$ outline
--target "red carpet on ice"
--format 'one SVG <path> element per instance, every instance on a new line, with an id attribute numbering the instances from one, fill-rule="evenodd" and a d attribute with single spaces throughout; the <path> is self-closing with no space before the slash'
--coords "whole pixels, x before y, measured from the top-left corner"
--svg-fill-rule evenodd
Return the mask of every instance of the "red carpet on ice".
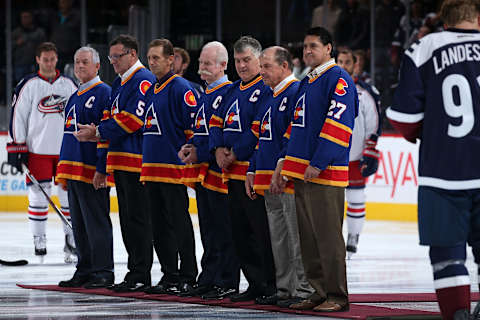
<path id="1" fill-rule="evenodd" d="M 372 306 L 357 304 L 355 303 L 375 303 L 398 302 L 433 302 L 437 300 L 434 293 L 412 293 L 390 294 L 350 294 L 350 310 L 347 312 L 323 313 L 312 311 L 300 311 L 268 305 L 257 305 L 253 301 L 233 303 L 229 299 L 219 300 L 204 300 L 200 298 L 194 297 L 185 298 L 172 295 L 165 295 L 147 294 L 142 292 L 126 293 L 116 293 L 110 290 L 104 289 L 62 288 L 55 285 L 33 285 L 17 284 L 20 288 L 54 291 L 101 295 L 123 297 L 171 302 L 198 304 L 215 306 L 233 308 L 240 308 L 297 314 L 319 316 L 336 318 L 359 319 L 366 319 L 372 317 L 393 316 L 426 316 L 438 316 L 440 313 L 424 311 L 404 309 L 397 307 L 393 308 Z M 479 297 L 478 293 L 472 294 L 472 300 L 477 301 Z"/>

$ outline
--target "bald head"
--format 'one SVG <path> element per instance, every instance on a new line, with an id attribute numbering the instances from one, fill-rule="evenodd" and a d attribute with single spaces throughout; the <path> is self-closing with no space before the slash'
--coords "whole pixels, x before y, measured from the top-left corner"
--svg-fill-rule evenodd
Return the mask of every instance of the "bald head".
<path id="1" fill-rule="evenodd" d="M 273 89 L 283 80 L 292 74 L 292 66 L 293 68 L 292 59 L 290 53 L 285 48 L 277 46 L 273 46 L 263 50 L 260 56 L 260 74 L 262 75 L 264 83 L 269 86 Z"/>

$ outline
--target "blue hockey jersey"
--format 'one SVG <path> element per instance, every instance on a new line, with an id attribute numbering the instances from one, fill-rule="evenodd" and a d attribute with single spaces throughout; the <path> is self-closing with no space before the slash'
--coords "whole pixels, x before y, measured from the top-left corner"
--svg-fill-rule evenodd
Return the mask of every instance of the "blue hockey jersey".
<path id="1" fill-rule="evenodd" d="M 210 89 L 206 89 L 200 98 L 198 105 L 200 106 L 196 114 L 193 128 L 194 132 L 193 144 L 196 146 L 198 161 L 201 165 L 198 173 L 198 177 L 197 181 L 201 183 L 205 188 L 222 193 L 228 193 L 228 187 L 222 180 L 222 171 L 216 162 L 214 155 L 209 149 L 209 133 L 208 124 L 215 111 L 219 108 L 223 100 L 227 98 L 227 93 L 231 86 L 232 82 L 225 77 L 225 81 Z"/>
<path id="2" fill-rule="evenodd" d="M 279 83 L 275 91 L 269 90 L 262 102 L 262 109 L 257 115 L 252 125 L 252 130 L 258 139 L 258 148 L 255 152 L 252 160 L 250 164 L 249 171 L 255 171 L 254 189 L 259 193 L 261 193 L 269 188 L 271 180 L 285 142 L 284 136 L 290 123 L 293 113 L 293 109 L 296 101 L 295 99 L 300 83 L 292 74 Z M 293 186 L 291 182 L 287 187 L 285 191 L 289 193 L 293 193 Z"/>
<path id="3" fill-rule="evenodd" d="M 287 154 L 283 166 L 282 175 L 303 180 L 306 168 L 310 165 L 322 170 L 319 176 L 311 180 L 313 183 L 343 187 L 348 185 L 348 170 L 350 143 L 355 118 L 358 113 L 358 100 L 356 86 L 350 75 L 331 60 L 311 71 L 302 81 L 297 96 L 297 100 L 294 110 L 290 138 L 287 149 Z"/>
<path id="4" fill-rule="evenodd" d="M 70 98 L 65 109 L 65 121 L 63 138 L 57 170 L 56 180 L 74 180 L 92 183 L 95 171 L 106 174 L 106 150 L 102 148 L 97 149 L 97 143 L 93 142 L 80 142 L 74 137 L 73 133 L 77 131 L 77 126 L 79 123 L 86 124 L 94 123 L 98 125 L 102 119 L 104 107 L 108 104 L 111 92 L 111 88 L 100 80 L 98 76 L 90 81 L 80 86 L 79 90 L 74 93 Z"/>
<path id="5" fill-rule="evenodd" d="M 259 102 L 267 90 L 271 90 L 263 83 L 261 76 L 258 76 L 244 85 L 240 79 L 232 84 L 231 88 L 227 94 L 225 102 L 216 110 L 209 123 L 210 134 L 209 141 L 209 148 L 211 152 L 218 147 L 225 147 L 233 150 L 238 159 L 223 174 L 223 180 L 230 179 L 245 180 L 246 173 L 249 165 L 249 160 L 254 150 L 256 142 L 252 145 L 250 137 L 243 133 L 250 132 L 252 122 L 261 105 Z M 246 137 L 249 139 L 242 139 Z"/>
<path id="6" fill-rule="evenodd" d="M 178 150 L 193 137 L 193 120 L 197 110 L 197 98 L 189 82 L 178 75 L 169 72 L 152 87 L 147 93 L 144 119 L 142 152 L 143 156 L 140 181 L 164 182 L 178 184 L 192 182 L 187 178 L 191 175 L 185 170 L 189 168 L 195 171 L 193 166 L 186 167 L 178 157 Z"/>
<path id="7" fill-rule="evenodd" d="M 449 29 L 442 32 L 431 34 L 414 43 L 405 53 L 400 75 L 400 83 L 395 93 L 393 105 L 387 110 L 387 116 L 394 127 L 402 133 L 407 140 L 415 143 L 418 137 L 420 141 L 419 166 L 419 185 L 428 186 L 451 190 L 462 190 L 480 188 L 480 168 L 478 164 L 480 153 L 480 113 L 480 32 L 472 30 Z"/>
<path id="8" fill-rule="evenodd" d="M 107 172 L 111 173 L 115 170 L 119 170 L 133 172 L 140 172 L 142 161 L 142 135 L 143 119 L 145 111 L 145 94 L 152 84 L 156 81 L 155 76 L 138 61 L 122 76 L 117 77 L 112 84 L 112 91 L 110 101 L 104 113 L 104 116 L 98 128 L 100 134 L 103 139 L 109 140 L 107 160 Z"/>

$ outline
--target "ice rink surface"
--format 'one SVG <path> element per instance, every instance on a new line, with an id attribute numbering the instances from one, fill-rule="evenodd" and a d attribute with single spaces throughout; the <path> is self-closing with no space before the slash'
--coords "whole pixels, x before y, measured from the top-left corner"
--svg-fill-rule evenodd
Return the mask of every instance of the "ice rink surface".
<path id="1" fill-rule="evenodd" d="M 33 254 L 33 242 L 26 214 L 18 213 L 0 213 L 1 234 L 0 239 L 0 259 L 7 260 L 26 259 L 30 263 L 26 266 L 16 267 L 0 266 L 0 319 L 176 319 L 333 319 L 242 309 L 236 309 L 189 304 L 140 300 L 125 298 L 23 289 L 16 286 L 17 283 L 26 284 L 56 284 L 60 281 L 70 279 L 75 269 L 73 265 L 66 265 L 63 261 L 64 236 L 60 219 L 50 211 L 47 230 L 47 247 L 48 253 L 43 262 Z M 359 251 L 347 264 L 348 287 L 350 293 L 423 293 L 434 292 L 427 248 L 418 246 L 418 235 L 416 223 L 367 220 L 359 242 Z M 121 237 L 117 212 L 111 215 L 114 228 L 114 253 L 116 282 L 121 282 L 126 272 L 127 258 Z M 414 310 L 439 311 L 437 303 L 371 303 L 367 305 L 395 307 Z M 199 262 L 202 252 L 197 217 L 192 215 L 196 238 L 197 258 Z M 472 283 L 478 283 L 476 268 L 469 249 L 467 263 Z M 160 267 L 156 259 L 152 271 L 152 283 L 158 282 L 161 276 Z M 241 291 L 245 290 L 248 284 L 242 277 Z"/>

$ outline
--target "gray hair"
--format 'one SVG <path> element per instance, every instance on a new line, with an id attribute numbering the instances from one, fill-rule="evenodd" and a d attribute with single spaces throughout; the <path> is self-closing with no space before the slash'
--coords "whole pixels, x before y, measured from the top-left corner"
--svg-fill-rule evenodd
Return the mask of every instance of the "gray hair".
<path id="1" fill-rule="evenodd" d="M 204 45 L 202 49 L 213 48 L 217 49 L 216 50 L 216 61 L 218 64 L 222 62 L 226 62 L 226 65 L 224 69 L 225 70 L 227 69 L 228 61 L 228 52 L 226 48 L 221 42 L 217 41 L 211 41 Z"/>
<path id="2" fill-rule="evenodd" d="M 261 55 L 262 47 L 259 41 L 254 38 L 250 36 L 243 36 L 235 42 L 234 47 L 234 52 L 238 53 L 242 53 L 246 51 L 248 49 L 250 49 L 253 55 L 257 58 Z"/>
<path id="3" fill-rule="evenodd" d="M 87 46 L 83 46 L 76 51 L 74 55 L 74 60 L 79 52 L 90 52 L 92 56 L 92 60 L 94 64 L 100 63 L 100 59 L 99 54 L 94 48 Z"/>
<path id="4" fill-rule="evenodd" d="M 281 65 L 285 62 L 287 62 L 288 68 L 291 72 L 293 69 L 293 65 L 292 56 L 290 52 L 285 48 L 280 46 L 273 46 L 267 48 L 262 51 L 261 56 L 264 56 L 267 50 L 274 50 L 274 61 L 279 65 Z"/>

